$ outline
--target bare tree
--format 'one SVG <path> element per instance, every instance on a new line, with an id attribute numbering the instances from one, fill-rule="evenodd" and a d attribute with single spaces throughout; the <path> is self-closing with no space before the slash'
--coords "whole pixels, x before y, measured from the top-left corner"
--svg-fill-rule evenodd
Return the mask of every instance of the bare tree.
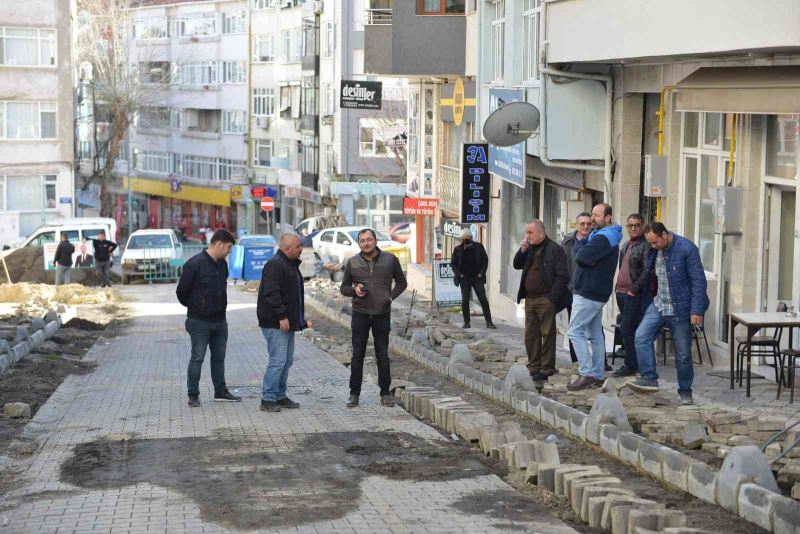
<path id="1" fill-rule="evenodd" d="M 95 147 L 93 170 L 87 179 L 87 183 L 99 183 L 101 187 L 101 216 L 111 216 L 113 209 L 113 201 L 108 187 L 113 181 L 112 172 L 117 161 L 127 133 L 136 116 L 142 109 L 156 104 L 168 89 L 171 75 L 170 62 L 146 61 L 156 56 L 152 48 L 134 45 L 133 25 L 136 9 L 146 4 L 147 0 L 78 0 L 79 25 L 76 34 L 76 59 L 79 65 L 90 68 L 81 68 L 82 82 L 91 86 L 94 110 L 92 124 Z M 168 28 L 166 18 L 161 29 L 157 24 L 144 30 L 152 33 L 148 37 L 168 37 Z"/>

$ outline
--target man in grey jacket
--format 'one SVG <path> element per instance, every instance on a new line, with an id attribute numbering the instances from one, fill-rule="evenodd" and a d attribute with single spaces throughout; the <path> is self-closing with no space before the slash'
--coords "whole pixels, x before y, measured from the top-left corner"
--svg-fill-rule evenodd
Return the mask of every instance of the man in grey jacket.
<path id="1" fill-rule="evenodd" d="M 391 327 L 391 304 L 407 287 L 407 282 L 399 261 L 393 254 L 381 251 L 377 246 L 377 240 L 375 232 L 369 228 L 359 231 L 358 242 L 361 252 L 349 259 L 345 265 L 344 274 L 340 290 L 343 295 L 353 298 L 351 327 L 352 335 L 353 355 L 351 363 L 350 394 L 347 407 L 358 407 L 363 377 L 363 363 L 370 331 L 372 331 L 374 346 L 378 369 L 381 405 L 386 406 L 393 406 L 394 402 L 389 390 L 391 379 L 388 353 L 389 335 Z"/>
<path id="2" fill-rule="evenodd" d="M 592 229 L 591 214 L 587 212 L 582 212 L 576 216 L 576 230 L 563 238 L 562 243 L 562 247 L 567 256 L 568 262 L 570 281 L 569 279 L 568 289 L 571 293 L 573 290 L 573 285 L 572 278 L 576 269 L 576 265 L 573 251 L 576 240 L 581 239 L 587 239 Z M 570 357 L 572 362 L 577 362 L 577 357 L 571 340 L 569 340 Z M 567 307 L 568 317 L 571 319 L 572 309 L 571 299 Z"/>

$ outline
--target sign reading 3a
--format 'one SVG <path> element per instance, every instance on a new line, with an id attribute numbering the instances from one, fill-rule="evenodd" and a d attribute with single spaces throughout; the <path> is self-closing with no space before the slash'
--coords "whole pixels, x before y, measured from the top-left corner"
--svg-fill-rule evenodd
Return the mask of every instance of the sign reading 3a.
<path id="1" fill-rule="evenodd" d="M 488 169 L 488 145 L 484 143 L 467 143 L 463 146 L 461 223 L 488 223 L 489 219 L 490 189 L 491 181 Z"/>

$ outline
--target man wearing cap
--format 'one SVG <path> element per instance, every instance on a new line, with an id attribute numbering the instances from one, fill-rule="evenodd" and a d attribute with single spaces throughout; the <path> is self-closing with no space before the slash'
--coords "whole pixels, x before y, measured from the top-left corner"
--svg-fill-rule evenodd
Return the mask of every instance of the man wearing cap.
<path id="1" fill-rule="evenodd" d="M 454 282 L 460 287 L 462 296 L 462 313 L 464 321 L 463 328 L 471 328 L 470 319 L 470 303 L 471 295 L 473 288 L 481 305 L 487 328 L 496 329 L 492 321 L 490 308 L 485 289 L 486 272 L 488 265 L 488 256 L 484 247 L 481 243 L 473 241 L 471 230 L 464 228 L 461 233 L 461 243 L 453 249 L 451 267 L 455 275 Z"/>

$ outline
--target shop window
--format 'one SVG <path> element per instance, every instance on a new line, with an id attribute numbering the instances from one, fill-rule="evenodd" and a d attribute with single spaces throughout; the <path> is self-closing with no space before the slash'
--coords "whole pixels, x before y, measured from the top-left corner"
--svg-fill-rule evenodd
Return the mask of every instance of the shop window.
<path id="1" fill-rule="evenodd" d="M 465 14 L 465 0 L 417 0 L 417 15 L 440 15 Z"/>
<path id="2" fill-rule="evenodd" d="M 800 153 L 797 143 L 800 139 L 800 115 L 771 115 L 766 117 L 766 175 L 774 177 L 792 179 L 797 179 L 798 157 Z"/>

